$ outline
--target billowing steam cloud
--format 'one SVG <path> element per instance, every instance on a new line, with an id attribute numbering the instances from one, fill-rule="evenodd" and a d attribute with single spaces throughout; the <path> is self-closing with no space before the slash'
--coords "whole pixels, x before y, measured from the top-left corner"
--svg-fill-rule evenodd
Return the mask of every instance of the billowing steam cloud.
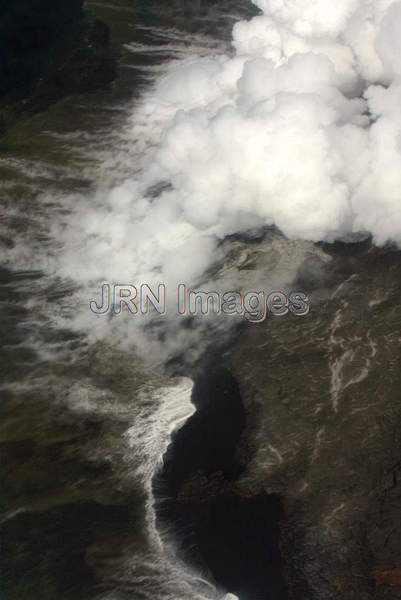
<path id="1" fill-rule="evenodd" d="M 158 98 L 177 109 L 176 115 L 165 131 L 154 159 L 153 175 L 173 182 L 173 190 L 163 197 L 178 204 L 184 221 L 199 230 L 220 236 L 257 224 L 276 224 L 287 236 L 317 240 L 361 229 L 369 230 L 379 243 L 401 239 L 400 190 L 401 177 L 400 148 L 401 2 L 343 0 L 334 3 L 329 0 L 258 0 L 256 4 L 265 12 L 249 22 L 238 23 L 234 29 L 235 57 L 204 61 L 193 61 L 177 66 L 155 91 Z"/>
<path id="2" fill-rule="evenodd" d="M 173 63 L 166 73 L 144 97 L 141 107 L 134 114 L 132 136 L 138 140 L 138 175 L 110 193 L 99 194 L 84 210 L 81 205 L 67 231 L 70 250 L 63 253 L 64 273 L 93 280 L 189 283 L 197 280 L 216 257 L 216 241 L 234 232 L 274 224 L 289 238 L 317 241 L 359 231 L 369 231 L 377 243 L 401 242 L 401 1 L 385 0 L 253 0 L 263 13 L 249 21 L 236 23 L 233 33 L 233 54 L 204 58 L 195 57 Z M 75 254 L 84 240 L 85 258 L 80 274 Z"/>

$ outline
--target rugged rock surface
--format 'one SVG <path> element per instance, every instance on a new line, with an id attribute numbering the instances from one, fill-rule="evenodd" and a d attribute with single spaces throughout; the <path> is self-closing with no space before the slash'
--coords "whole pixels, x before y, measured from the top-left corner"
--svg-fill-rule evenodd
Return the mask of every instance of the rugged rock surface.
<path id="1" fill-rule="evenodd" d="M 398 567 L 401 557 L 401 509 L 397 474 L 401 456 L 401 408 L 400 404 L 401 362 L 400 328 L 401 318 L 400 294 L 401 269 L 400 252 L 364 247 L 350 246 L 348 256 L 339 256 L 336 248 L 332 248 L 331 260 L 320 265 L 325 282 L 322 286 L 311 280 L 310 273 L 316 273 L 317 264 L 306 266 L 298 284 L 303 290 L 308 287 L 312 300 L 312 312 L 302 319 L 290 316 L 250 328 L 243 334 L 233 353 L 233 367 L 248 417 L 245 439 L 253 446 L 253 456 L 241 480 L 241 487 L 249 491 L 281 494 L 285 502 L 287 522 L 282 542 L 294 598 L 322 598 L 366 599 L 374 597 L 374 571 Z M 379 588 L 375 597 L 399 597 L 399 592 Z"/>
<path id="2" fill-rule="evenodd" d="M 377 249 L 366 240 L 355 244 L 325 245 L 307 258 L 299 271 L 297 288 L 309 292 L 312 309 L 308 316 L 271 318 L 262 323 L 245 325 L 229 353 L 231 377 L 236 382 L 245 413 L 244 426 L 235 454 L 241 467 L 234 481 L 222 469 L 216 454 L 215 468 L 195 465 L 192 473 L 186 473 L 175 492 L 170 520 L 178 522 L 178 532 L 182 528 L 181 515 L 191 513 L 189 542 L 182 544 L 192 555 L 196 546 L 214 575 L 218 573 L 201 548 L 215 536 L 212 516 L 216 505 L 233 494 L 237 499 L 280 498 L 286 517 L 280 521 L 280 534 L 276 549 L 283 557 L 289 598 L 299 600 L 350 600 L 393 599 L 401 597 L 399 570 L 401 562 L 401 487 L 400 483 L 401 437 L 401 304 L 401 253 L 391 248 Z M 238 569 L 230 549 L 237 544 L 235 552 L 242 553 L 243 539 L 238 531 L 237 539 L 226 538 L 225 551 L 230 554 L 234 570 Z M 257 598 L 281 598 L 266 588 Z M 256 252 L 257 269 L 263 270 L 263 252 Z M 271 507 L 271 520 L 279 518 Z M 263 530 L 263 517 L 259 512 L 259 521 Z M 227 410 L 221 421 L 230 417 Z"/>

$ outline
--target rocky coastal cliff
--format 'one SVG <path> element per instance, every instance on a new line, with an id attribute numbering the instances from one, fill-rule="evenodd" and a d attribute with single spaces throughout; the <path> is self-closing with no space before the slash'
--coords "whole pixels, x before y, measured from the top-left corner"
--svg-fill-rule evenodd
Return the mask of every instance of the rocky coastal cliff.
<path id="1" fill-rule="evenodd" d="M 202 461 L 195 452 L 192 472 L 188 465 L 195 436 L 183 428 L 166 458 L 165 476 L 173 498 L 170 519 L 182 528 L 182 515 L 189 515 L 190 529 L 194 532 L 183 546 L 191 559 L 193 546 L 200 548 L 206 566 L 217 579 L 242 597 L 269 598 L 273 583 L 277 592 L 271 597 L 312 600 L 363 600 L 400 598 L 399 559 L 401 555 L 400 504 L 401 404 L 400 299 L 401 264 L 399 252 L 392 248 L 378 249 L 366 241 L 348 245 L 339 243 L 315 248 L 300 269 L 297 286 L 309 292 L 313 308 L 307 317 L 287 316 L 244 327 L 227 354 L 231 381 L 238 391 L 234 397 L 228 388 L 213 400 L 224 409 L 219 412 L 216 408 L 207 417 L 215 419 L 214 430 L 220 438 L 230 426 L 231 410 L 224 410 L 230 403 L 236 406 L 240 397 L 244 413 L 243 428 L 232 456 L 240 467 L 233 478 L 229 463 L 216 446 L 213 460 Z M 211 560 L 210 541 L 216 537 L 216 523 L 213 517 L 219 504 L 226 505 L 220 516 L 228 513 L 236 502 L 244 505 L 236 514 L 243 514 L 252 532 L 252 518 L 259 522 L 258 535 L 265 537 L 265 544 L 246 544 L 240 534 L 229 546 L 231 557 L 252 555 L 253 567 L 244 571 L 244 560 L 235 567 L 234 573 L 248 575 L 245 580 L 222 572 L 219 564 Z M 256 590 L 252 588 L 258 570 L 255 564 L 264 558 L 276 527 L 280 530 L 268 564 L 275 564 L 268 586 L 261 579 Z M 248 252 L 255 267 L 262 270 L 263 253 L 249 247 Z M 186 456 L 187 471 L 176 481 L 182 456 Z M 279 566 L 289 590 L 280 592 Z M 210 453 L 208 437 L 204 434 L 205 454 Z M 184 426 L 190 429 L 195 423 L 190 421 Z M 262 527 L 267 514 L 269 525 Z"/>
<path id="2" fill-rule="evenodd" d="M 329 260 L 322 256 L 320 266 L 324 284 L 312 280 L 318 264 L 306 265 L 299 287 L 310 287 L 312 310 L 308 318 L 271 321 L 265 327 L 255 327 L 245 332 L 234 352 L 234 371 L 249 419 L 245 437 L 253 448 L 253 456 L 239 485 L 243 491 L 278 493 L 284 501 L 287 518 L 281 543 L 294 593 L 289 597 L 309 599 L 338 598 L 350 599 L 399 598 L 400 589 L 375 584 L 385 584 L 385 578 L 376 574 L 400 567 L 397 563 L 401 554 L 399 463 L 401 444 L 400 374 L 401 370 L 400 334 L 401 308 L 399 303 L 401 272 L 400 253 L 392 249 L 336 246 L 325 248 L 331 255 Z"/>

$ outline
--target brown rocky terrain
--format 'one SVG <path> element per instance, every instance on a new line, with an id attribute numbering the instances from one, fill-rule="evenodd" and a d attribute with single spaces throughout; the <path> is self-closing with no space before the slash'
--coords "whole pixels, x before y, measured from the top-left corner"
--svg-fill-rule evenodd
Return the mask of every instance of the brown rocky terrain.
<path id="1" fill-rule="evenodd" d="M 263 529 L 263 514 L 268 510 L 281 523 L 277 550 L 284 561 L 284 578 L 288 585 L 288 597 L 295 599 L 393 599 L 401 597 L 399 566 L 401 562 L 401 487 L 400 483 L 401 429 L 400 385 L 401 381 L 401 269 L 400 252 L 391 248 L 379 249 L 365 243 L 326 245 L 306 259 L 299 272 L 296 288 L 309 292 L 312 309 L 306 318 L 290 315 L 243 327 L 229 353 L 229 371 L 238 388 L 245 416 L 235 453 L 238 469 L 234 477 L 227 470 L 227 463 L 195 463 L 196 469 L 182 476 L 179 484 L 175 481 L 176 503 L 172 519 L 186 513 L 195 533 L 191 541 L 202 548 L 205 527 L 213 537 L 212 512 L 219 499 L 226 498 L 226 511 L 230 510 L 229 494 L 239 499 L 280 498 L 285 517 L 267 501 L 263 509 L 254 509 L 255 518 Z M 209 561 L 213 574 L 224 583 L 231 580 Z M 253 266 L 261 271 L 263 254 L 256 252 Z M 228 409 L 220 418 L 220 435 L 223 419 L 230 420 Z M 251 551 L 255 561 L 258 545 L 256 541 Z M 234 544 L 239 542 L 234 555 L 244 543 L 240 536 Z M 277 597 L 267 593 L 259 598 Z M 239 584 L 231 592 L 242 591 Z M 176 465 L 169 468 L 177 474 Z M 182 455 L 182 442 L 177 447 Z M 217 447 L 215 456 L 222 456 Z M 266 539 L 273 534 L 266 530 Z"/>

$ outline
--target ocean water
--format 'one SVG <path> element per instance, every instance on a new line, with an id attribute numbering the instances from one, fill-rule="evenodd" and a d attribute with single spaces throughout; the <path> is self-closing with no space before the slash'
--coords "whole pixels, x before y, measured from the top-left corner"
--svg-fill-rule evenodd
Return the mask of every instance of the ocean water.
<path id="1" fill-rule="evenodd" d="M 153 475 L 160 466 L 171 435 L 195 410 L 191 402 L 192 379 L 166 376 L 162 357 L 148 362 L 147 350 L 133 352 L 119 330 L 92 336 L 87 321 L 81 326 L 82 303 L 89 305 L 85 277 L 77 282 L 59 269 L 59 257 L 65 254 L 63 235 L 70 214 L 133 176 L 159 124 L 150 124 L 140 108 L 142 98 L 171 63 L 195 54 L 203 56 L 228 52 L 232 24 L 250 10 L 247 2 L 158 2 L 119 0 L 109 2 L 88 2 L 88 7 L 110 25 L 119 56 L 118 79 L 109 89 L 67 98 L 37 115 L 21 120 L 2 142 L 0 161 L 0 235 L 1 251 L 0 294 L 1 446 L 4 463 L 5 483 L 1 507 L 3 591 L 6 600 L 81 598 L 172 600 L 224 598 L 226 590 L 217 588 L 204 574 L 185 564 L 176 553 L 172 535 L 157 530 L 151 484 Z M 85 242 L 80 262 L 85 273 Z"/>

